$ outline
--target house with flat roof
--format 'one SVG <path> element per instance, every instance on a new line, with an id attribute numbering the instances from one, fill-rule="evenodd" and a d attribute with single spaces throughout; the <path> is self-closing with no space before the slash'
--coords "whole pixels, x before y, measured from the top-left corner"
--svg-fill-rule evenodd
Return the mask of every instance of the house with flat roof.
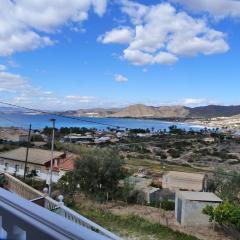
<path id="1" fill-rule="evenodd" d="M 162 182 L 162 187 L 173 191 L 180 190 L 198 191 L 202 191 L 204 186 L 204 182 L 205 176 L 204 174 L 194 173 L 180 172 L 174 171 L 170 171 L 163 175 Z"/>
<path id="2" fill-rule="evenodd" d="M 38 175 L 37 177 L 43 180 L 49 180 L 49 170 L 51 163 L 51 157 L 52 159 L 51 151 L 35 148 L 29 148 L 27 166 L 27 173 L 29 173 L 33 170 L 37 170 L 36 171 Z M 23 176 L 24 174 L 24 170 L 26 157 L 26 153 L 27 149 L 25 147 L 21 147 L 16 149 L 5 152 L 0 153 L 0 170 L 5 171 L 9 173 L 14 173 L 18 175 Z M 64 152 L 54 151 L 53 164 L 53 182 L 57 182 L 60 177 L 65 174 L 65 172 L 74 169 L 74 159 L 72 155 L 67 155 Z"/>
<path id="3" fill-rule="evenodd" d="M 212 205 L 210 206 L 216 207 L 223 201 L 213 193 L 208 192 L 204 192 L 182 191 L 178 191 L 176 192 L 175 201 L 175 217 L 178 223 L 182 225 L 183 226 L 208 226 L 209 224 L 209 216 L 206 215 L 202 213 L 202 210 L 208 205 Z"/>

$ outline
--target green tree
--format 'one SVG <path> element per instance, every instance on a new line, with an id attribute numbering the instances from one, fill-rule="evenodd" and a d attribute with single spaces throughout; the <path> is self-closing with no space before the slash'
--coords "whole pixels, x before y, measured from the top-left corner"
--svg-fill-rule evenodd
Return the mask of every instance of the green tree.
<path id="1" fill-rule="evenodd" d="M 81 154 L 75 165 L 75 169 L 66 176 L 61 179 L 60 181 L 62 184 L 68 180 L 68 188 L 70 188 L 72 192 L 79 189 L 89 195 L 93 196 L 97 199 L 101 200 L 105 200 L 111 197 L 113 197 L 118 188 L 119 180 L 123 178 L 123 160 L 120 156 L 116 151 L 103 148 L 102 149 L 96 148 L 91 149 L 85 149 Z"/>
<path id="2" fill-rule="evenodd" d="M 218 196 L 224 200 L 225 200 L 239 204 L 240 204 L 240 197 L 239 199 L 240 193 L 240 173 L 235 171 L 227 172 L 225 170 L 221 169 L 217 169 L 215 173 L 214 174 L 213 178 L 208 179 L 208 190 L 211 191 L 215 192 Z"/>
<path id="3" fill-rule="evenodd" d="M 240 206 L 226 201 L 225 203 L 219 205 L 218 207 L 214 208 L 214 207 L 209 205 L 203 209 L 203 213 L 209 215 L 210 217 L 209 222 L 215 221 L 221 225 L 225 225 L 230 226 L 238 230 L 240 230 Z"/>

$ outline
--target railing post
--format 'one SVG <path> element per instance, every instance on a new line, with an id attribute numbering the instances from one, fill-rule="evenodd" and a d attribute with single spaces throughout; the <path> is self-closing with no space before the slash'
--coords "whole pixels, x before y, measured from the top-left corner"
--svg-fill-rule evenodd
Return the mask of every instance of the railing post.
<path id="1" fill-rule="evenodd" d="M 58 205 L 59 207 L 64 206 L 64 202 L 63 201 L 64 197 L 61 195 L 59 195 L 58 198 L 59 202 Z"/>
<path id="2" fill-rule="evenodd" d="M 7 239 L 7 233 L 3 227 L 2 224 L 2 216 L 0 216 L 0 239 Z"/>

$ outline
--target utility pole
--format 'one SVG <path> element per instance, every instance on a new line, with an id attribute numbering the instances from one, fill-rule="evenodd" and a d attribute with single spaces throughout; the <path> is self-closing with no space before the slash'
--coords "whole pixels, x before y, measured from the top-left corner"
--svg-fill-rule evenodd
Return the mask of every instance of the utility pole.
<path id="1" fill-rule="evenodd" d="M 24 170 L 24 182 L 26 177 L 27 164 L 29 151 L 30 144 L 31 138 L 30 140 L 31 136 L 31 125 L 30 123 L 28 134 L 28 139 L 26 153 L 25 163 Z"/>
<path id="2" fill-rule="evenodd" d="M 51 154 L 51 163 L 49 173 L 50 177 L 49 182 L 49 195 L 51 198 L 52 178 L 52 172 L 53 166 L 54 154 L 54 150 L 55 134 L 55 125 L 56 119 L 51 119 L 49 120 L 53 123 L 52 132 L 52 139 Z"/>

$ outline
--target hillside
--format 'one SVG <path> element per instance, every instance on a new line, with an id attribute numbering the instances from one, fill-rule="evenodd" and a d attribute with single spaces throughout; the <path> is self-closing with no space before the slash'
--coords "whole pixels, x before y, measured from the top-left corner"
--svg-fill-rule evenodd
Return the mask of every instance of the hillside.
<path id="1" fill-rule="evenodd" d="M 208 105 L 210 106 L 206 106 L 191 108 L 190 112 L 189 117 L 199 118 L 203 118 L 222 117 L 229 117 L 240 114 L 240 106 L 226 106 L 212 105 Z"/>
<path id="2" fill-rule="evenodd" d="M 104 117 L 108 117 L 131 118 L 167 118 L 165 119 L 174 118 L 196 118 L 205 119 L 217 117 L 231 117 L 240 114 L 240 106 L 224 106 L 212 105 L 192 108 L 188 107 L 180 106 L 162 106 L 158 107 L 148 106 L 141 104 L 137 104 L 122 108 L 103 109 L 105 108 L 83 109 L 78 110 L 74 111 L 69 111 L 64 113 L 71 116 Z"/>
<path id="3" fill-rule="evenodd" d="M 120 111 L 122 109 L 118 108 L 112 108 L 108 109 L 100 108 L 94 108 L 90 109 L 82 109 L 70 111 L 62 112 L 60 113 L 65 114 L 69 116 L 82 117 L 106 117 L 111 115 L 115 113 Z"/>
<path id="4" fill-rule="evenodd" d="M 103 117 L 136 118 L 143 118 L 176 119 L 201 119 L 206 120 L 211 118 L 224 117 L 232 117 L 240 114 L 240 106 L 228 106 L 212 105 L 197 107 L 192 108 L 183 106 L 161 106 L 157 107 L 140 104 L 134 104 L 136 105 L 131 105 L 124 108 L 98 108 L 84 109 L 64 111 L 55 113 L 71 116 L 80 117 Z M 0 107 L 0 112 L 7 114 L 41 114 L 39 113 L 34 113 L 26 111 L 21 109 L 4 107 Z"/>
<path id="5" fill-rule="evenodd" d="M 185 107 L 181 106 L 165 106 L 157 107 L 147 106 L 140 104 L 136 104 L 138 105 L 132 105 L 123 109 L 120 111 L 111 115 L 111 117 L 130 117 L 139 118 L 143 117 L 148 118 L 184 118 L 188 116 L 189 114 L 189 109 Z"/>
<path id="6" fill-rule="evenodd" d="M 219 117 L 231 117 L 240 114 L 240 106 L 226 106 L 212 105 L 197 107 L 192 108 L 183 106 L 162 106 L 156 107 L 152 106 L 148 106 L 141 104 L 134 104 L 136 105 L 131 105 L 124 108 L 114 108 L 106 109 L 102 108 L 86 109 L 82 109 L 71 111 L 67 111 L 62 113 L 72 116 L 103 117 L 108 117 L 131 118 L 167 118 L 165 119 L 174 118 L 196 118 L 205 119 Z"/>

